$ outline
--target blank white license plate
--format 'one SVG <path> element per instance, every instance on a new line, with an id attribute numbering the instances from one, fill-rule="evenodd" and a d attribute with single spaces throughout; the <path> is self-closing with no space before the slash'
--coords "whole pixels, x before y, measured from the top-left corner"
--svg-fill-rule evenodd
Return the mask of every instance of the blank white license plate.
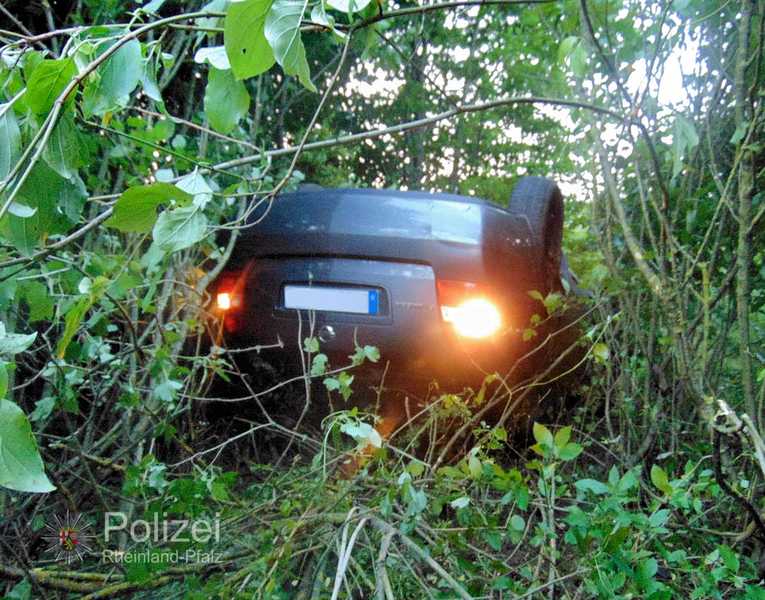
<path id="1" fill-rule="evenodd" d="M 286 285 L 284 289 L 284 307 L 290 309 L 300 309 L 374 315 L 378 313 L 379 307 L 379 291 L 374 289 L 352 288 L 341 288 L 317 286 Z"/>

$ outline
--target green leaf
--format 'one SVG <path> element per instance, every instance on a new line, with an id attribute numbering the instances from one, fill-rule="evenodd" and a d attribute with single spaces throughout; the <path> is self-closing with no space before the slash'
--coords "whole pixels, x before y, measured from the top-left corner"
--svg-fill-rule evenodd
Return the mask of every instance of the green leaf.
<path id="1" fill-rule="evenodd" d="M 32 281 L 23 281 L 19 287 L 18 294 L 19 298 L 24 299 L 29 309 L 28 320 L 31 323 L 44 320 L 48 320 L 52 318 L 54 313 L 55 302 L 48 289 L 42 282 Z"/>
<path id="2" fill-rule="evenodd" d="M 55 489 L 48 479 L 44 471 L 44 467 L 33 435 L 29 421 L 21 409 L 15 403 L 5 400 L 0 400 L 0 486 L 17 491 L 36 493 L 46 493 Z"/>
<path id="3" fill-rule="evenodd" d="M 56 354 L 58 358 L 63 358 L 70 343 L 77 331 L 85 315 L 93 303 L 93 299 L 89 295 L 79 299 L 66 313 L 64 331 L 57 345 L 57 349 Z"/>
<path id="4" fill-rule="evenodd" d="M 328 358 L 325 354 L 321 353 L 320 354 L 316 354 L 313 358 L 310 372 L 311 376 L 319 376 L 324 374 L 327 370 Z"/>
<path id="5" fill-rule="evenodd" d="M 629 527 L 620 527 L 610 536 L 605 546 L 606 551 L 610 553 L 614 553 L 620 548 L 622 544 L 627 538 L 630 532 Z"/>
<path id="6" fill-rule="evenodd" d="M 37 332 L 30 334 L 19 334 L 7 333 L 4 324 L 0 321 L 0 354 L 11 356 L 22 352 L 29 348 L 34 342 L 37 336 Z"/>
<path id="7" fill-rule="evenodd" d="M 24 254 L 31 254 L 35 247 L 45 242 L 48 236 L 66 232 L 72 224 L 79 220 L 86 195 L 84 187 L 79 178 L 67 179 L 61 176 L 43 161 L 38 161 L 20 190 L 18 197 L 23 204 L 37 210 L 30 216 L 20 217 L 15 214 L 5 215 L 0 222 L 0 231 L 5 238 Z"/>
<path id="8" fill-rule="evenodd" d="M 554 437 L 554 445 L 558 448 L 562 448 L 569 442 L 571 435 L 572 428 L 569 426 L 567 426 L 562 428 L 557 431 Z"/>
<path id="9" fill-rule="evenodd" d="M 583 479 L 575 482 L 575 487 L 581 491 L 588 491 L 598 495 L 608 494 L 609 490 L 609 487 L 603 483 L 593 479 Z"/>
<path id="10" fill-rule="evenodd" d="M 342 424 L 341 431 L 350 436 L 357 442 L 359 448 L 363 448 L 369 445 L 378 448 L 382 447 L 382 439 L 379 433 L 370 424 L 363 422 L 355 422 L 349 421 Z"/>
<path id="11" fill-rule="evenodd" d="M 19 157 L 21 148 L 20 141 L 20 132 L 17 119 L 13 110 L 9 103 L 0 104 L 0 147 L 0 180 L 5 179 L 15 164 Z"/>
<path id="12" fill-rule="evenodd" d="M 36 421 L 43 420 L 49 417 L 56 405 L 56 399 L 53 397 L 45 397 L 35 403 L 35 408 L 29 417 L 31 421 Z"/>
<path id="13" fill-rule="evenodd" d="M 609 471 L 608 478 L 608 482 L 611 487 L 617 486 L 619 482 L 620 474 L 619 470 L 616 465 L 613 465 Z"/>
<path id="14" fill-rule="evenodd" d="M 596 361 L 601 364 L 605 364 L 608 360 L 610 355 L 608 346 L 603 343 L 599 342 L 594 345 L 592 349 L 592 353 Z"/>
<path id="15" fill-rule="evenodd" d="M 737 126 L 730 140 L 731 145 L 736 145 L 744 139 L 748 130 L 750 124 L 748 121 L 744 121 Z"/>
<path id="16" fill-rule="evenodd" d="M 558 58 L 559 62 L 564 63 L 569 57 L 576 46 L 581 43 L 580 38 L 576 36 L 569 36 L 564 39 L 561 43 L 559 47 L 558 54 Z"/>
<path id="17" fill-rule="evenodd" d="M 467 507 L 470 503 L 470 498 L 466 496 L 462 496 L 455 499 L 450 502 L 450 507 L 457 509 L 461 509 Z"/>
<path id="18" fill-rule="evenodd" d="M 526 524 L 524 519 L 519 515 L 513 515 L 510 520 L 509 524 L 511 529 L 518 532 L 522 532 L 525 528 Z"/>
<path id="19" fill-rule="evenodd" d="M 669 517 L 670 511 L 666 509 L 661 509 L 652 514 L 649 518 L 649 524 L 653 527 L 662 527 Z"/>
<path id="20" fill-rule="evenodd" d="M 275 0 L 266 19 L 264 34 L 273 50 L 275 57 L 287 75 L 296 75 L 301 83 L 309 90 L 315 93 L 316 89 L 310 79 L 310 73 L 301 36 L 300 27 L 308 6 L 308 0 Z"/>
<path id="21" fill-rule="evenodd" d="M 312 8 L 311 17 L 311 22 L 322 25 L 331 29 L 334 29 L 335 21 L 331 15 L 328 15 L 323 4 L 319 2 Z"/>
<path id="22" fill-rule="evenodd" d="M 5 398 L 7 394 L 9 382 L 9 378 L 8 371 L 11 366 L 8 362 L 4 361 L 0 361 L 0 399 Z"/>
<path id="23" fill-rule="evenodd" d="M 337 378 L 331 377 L 323 379 L 323 383 L 328 391 L 337 391 L 340 387 L 340 383 Z"/>
<path id="24" fill-rule="evenodd" d="M 269 70 L 273 65 L 275 61 L 274 53 L 264 33 L 266 19 L 272 4 L 272 0 L 249 0 L 245 2 L 231 3 L 227 10 L 224 26 L 224 41 L 225 47 L 233 73 L 239 80 L 255 76 Z"/>
<path id="25" fill-rule="evenodd" d="M 503 541 L 501 533 L 497 531 L 487 530 L 483 530 L 483 534 L 482 536 L 484 540 L 491 548 L 497 552 L 501 550 L 503 545 Z"/>
<path id="26" fill-rule="evenodd" d="M 584 448 L 580 445 L 572 442 L 565 445 L 560 449 L 558 455 L 561 460 L 565 461 L 569 461 L 574 459 L 580 455 Z"/>
<path id="27" fill-rule="evenodd" d="M 656 560 L 652 558 L 648 558 L 639 562 L 636 571 L 636 580 L 644 587 L 648 586 L 658 570 L 658 564 Z"/>
<path id="28" fill-rule="evenodd" d="M 354 375 L 350 375 L 346 372 L 341 372 L 338 377 L 338 379 L 340 386 L 340 391 L 341 395 L 346 402 L 352 394 L 354 392 L 350 387 L 354 379 Z"/>
<path id="29" fill-rule="evenodd" d="M 161 91 L 157 82 L 156 71 L 156 65 L 153 61 L 147 60 L 144 65 L 144 69 L 141 78 L 141 85 L 146 95 L 153 100 L 162 105 L 164 105 Z"/>
<path id="30" fill-rule="evenodd" d="M 559 293 L 555 292 L 551 292 L 544 298 L 543 302 L 546 309 L 548 315 L 552 315 L 561 305 L 563 301 L 563 296 Z"/>
<path id="31" fill-rule="evenodd" d="M 211 47 L 204 47 L 197 50 L 194 56 L 194 61 L 199 64 L 208 64 L 220 70 L 231 70 L 231 65 L 226 51 L 225 46 L 213 46 Z"/>
<path id="32" fill-rule="evenodd" d="M 380 358 L 380 353 L 378 348 L 374 346 L 369 345 L 365 345 L 362 349 L 363 354 L 364 358 L 374 363 L 378 362 Z"/>
<path id="33" fill-rule="evenodd" d="M 729 547 L 725 545 L 721 545 L 718 549 L 724 565 L 731 573 L 738 573 L 740 566 L 740 561 L 738 555 Z"/>
<path id="34" fill-rule="evenodd" d="M 407 471 L 411 474 L 413 478 L 419 477 L 423 474 L 425 469 L 425 465 L 421 462 L 416 460 L 412 460 L 406 467 Z"/>
<path id="35" fill-rule="evenodd" d="M 158 385 L 156 385 L 152 392 L 154 397 L 164 403 L 170 404 L 174 402 L 177 392 L 183 388 L 183 384 L 181 382 L 171 379 L 167 379 Z"/>
<path id="36" fill-rule="evenodd" d="M 74 118 L 69 114 L 64 114 L 56 125 L 45 148 L 43 155 L 46 161 L 53 170 L 66 179 L 74 179 L 77 175 L 77 169 L 84 164 L 85 154 L 85 148 L 80 140 L 80 134 L 74 123 Z"/>
<path id="37" fill-rule="evenodd" d="M 150 231 L 157 220 L 157 208 L 162 204 L 170 205 L 174 202 L 181 206 L 187 206 L 192 200 L 192 196 L 174 185 L 166 183 L 157 183 L 149 185 L 130 187 L 122 194 L 115 204 L 112 216 L 106 220 L 105 225 L 127 232 L 145 233 Z"/>
<path id="38" fill-rule="evenodd" d="M 87 277 L 80 282 L 80 289 L 83 296 L 78 299 L 68 310 L 65 317 L 65 327 L 58 344 L 56 354 L 59 358 L 63 358 L 70 343 L 77 331 L 84 317 L 93 304 L 101 298 L 105 292 L 109 284 L 109 280 L 102 276 L 98 276 L 91 282 Z M 87 282 L 87 287 L 83 286 Z"/>
<path id="39" fill-rule="evenodd" d="M 304 339 L 303 346 L 304 351 L 308 353 L 314 354 L 318 352 L 320 347 L 319 340 L 315 337 L 308 337 Z"/>
<path id="40" fill-rule="evenodd" d="M 578 77 L 583 77 L 587 72 L 587 51 L 582 43 L 576 45 L 570 55 L 570 63 L 573 73 Z"/>
<path id="41" fill-rule="evenodd" d="M 195 206 L 188 206 L 162 212 L 158 218 L 152 232 L 153 237 L 160 249 L 168 253 L 175 252 L 189 247 L 203 239 L 207 232 L 207 219 L 199 207 Z"/>
<path id="42" fill-rule="evenodd" d="M 75 76 L 77 71 L 74 61 L 70 58 L 55 60 L 45 60 L 39 63 L 34 69 L 27 85 L 27 92 L 25 96 L 26 103 L 33 112 L 39 115 L 49 113 L 55 101 L 67 85 Z"/>
<path id="43" fill-rule="evenodd" d="M 130 95 L 140 82 L 144 74 L 144 62 L 142 56 L 140 43 L 134 38 L 121 47 L 100 66 L 97 71 L 99 78 L 84 89 L 82 106 L 85 116 L 96 115 L 101 115 L 117 108 L 127 106 Z M 105 47 L 103 52 L 109 48 Z"/>
<path id="44" fill-rule="evenodd" d="M 552 434 L 548 428 L 543 425 L 539 423 L 535 422 L 533 426 L 533 435 L 535 439 L 540 445 L 544 445 L 550 448 L 554 448 L 554 439 Z"/>
<path id="45" fill-rule="evenodd" d="M 482 464 L 479 458 L 475 454 L 471 454 L 468 458 L 468 470 L 472 478 L 477 479 L 481 477 L 482 473 Z"/>
<path id="46" fill-rule="evenodd" d="M 652 483 L 661 491 L 668 495 L 672 495 L 673 489 L 669 482 L 667 474 L 662 468 L 655 464 L 651 468 L 650 476 Z"/>
<path id="47" fill-rule="evenodd" d="M 211 67 L 204 97 L 204 104 L 205 112 L 213 129 L 221 133 L 228 134 L 247 113 L 250 103 L 250 97 L 244 84 L 236 79 L 230 70 L 221 70 Z"/>
<path id="48" fill-rule="evenodd" d="M 371 0 L 327 0 L 326 4 L 330 7 L 341 12 L 351 14 L 354 12 L 360 12 L 370 4 Z"/>
<path id="49" fill-rule="evenodd" d="M 32 588 L 31 584 L 27 579 L 23 579 L 17 584 L 4 596 L 4 600 L 30 600 L 32 597 Z"/>
<path id="50" fill-rule="evenodd" d="M 31 217 L 35 215 L 38 209 L 17 202 L 12 200 L 8 208 L 8 212 L 13 215 L 19 217 L 26 219 Z"/>
<path id="51" fill-rule="evenodd" d="M 618 492 L 623 494 L 627 492 L 638 485 L 638 480 L 633 470 L 629 470 L 621 478 L 618 483 L 616 487 Z"/>
<path id="52" fill-rule="evenodd" d="M 540 302 L 544 303 L 544 298 L 541 293 L 537 290 L 532 290 L 528 292 L 528 294 L 531 298 L 539 301 Z"/>
<path id="53" fill-rule="evenodd" d="M 203 209 L 211 199 L 212 201 L 213 190 L 197 167 L 192 172 L 187 174 L 177 181 L 175 185 L 180 189 L 189 194 L 193 197 L 193 204 Z"/>

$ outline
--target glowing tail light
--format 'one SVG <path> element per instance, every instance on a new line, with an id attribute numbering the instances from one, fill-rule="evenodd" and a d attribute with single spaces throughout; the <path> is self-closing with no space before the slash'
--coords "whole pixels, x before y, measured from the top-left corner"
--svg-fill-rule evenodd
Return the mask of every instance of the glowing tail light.
<path id="1" fill-rule="evenodd" d="M 462 337 L 477 339 L 490 337 L 499 331 L 502 325 L 502 318 L 499 309 L 474 283 L 445 280 L 438 280 L 437 285 L 440 308 L 443 320 L 451 324 L 457 334 Z"/>
<path id="2" fill-rule="evenodd" d="M 236 332 L 246 326 L 247 313 L 244 309 L 247 301 L 247 287 L 254 261 L 250 261 L 240 270 L 232 270 L 223 272 L 218 278 L 213 291 L 212 306 L 212 311 L 218 318 L 227 332 Z"/>
<path id="3" fill-rule="evenodd" d="M 227 292 L 221 292 L 217 294 L 216 302 L 218 309 L 222 311 L 228 311 L 232 306 L 232 302 L 231 293 Z"/>
<path id="4" fill-rule="evenodd" d="M 234 312 L 240 309 L 243 301 L 245 280 L 246 273 L 234 272 L 229 272 L 221 275 L 218 281 L 214 297 L 214 307 L 219 313 Z"/>

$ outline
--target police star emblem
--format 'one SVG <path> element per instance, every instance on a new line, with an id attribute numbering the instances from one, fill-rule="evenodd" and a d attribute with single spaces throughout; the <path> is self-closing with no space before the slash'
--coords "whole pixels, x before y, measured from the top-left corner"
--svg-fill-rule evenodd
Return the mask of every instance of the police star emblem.
<path id="1" fill-rule="evenodd" d="M 45 525 L 47 532 L 42 538 L 49 543 L 46 552 L 56 553 L 55 560 L 64 561 L 68 564 L 72 563 L 75 559 L 82 560 L 84 556 L 93 550 L 89 544 L 95 537 L 91 530 L 91 526 L 83 519 L 81 514 L 71 515 L 68 511 L 62 520 L 58 515 L 54 515 L 54 523 L 49 523 Z"/>

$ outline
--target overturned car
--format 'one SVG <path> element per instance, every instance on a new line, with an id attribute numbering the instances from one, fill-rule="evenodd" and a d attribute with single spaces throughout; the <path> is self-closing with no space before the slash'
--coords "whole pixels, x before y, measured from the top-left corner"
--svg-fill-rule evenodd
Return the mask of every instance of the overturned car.
<path id="1" fill-rule="evenodd" d="M 477 386 L 490 372 L 509 377 L 505 386 L 528 382 L 539 388 L 561 382 L 581 363 L 582 349 L 577 347 L 579 311 L 568 310 L 547 313 L 544 300 L 554 294 L 560 306 L 577 287 L 562 255 L 563 199 L 557 184 L 546 178 L 524 177 L 516 186 L 506 209 L 473 197 L 407 191 L 358 189 L 306 189 L 278 196 L 266 213 L 256 211 L 241 234 L 226 269 L 211 288 L 226 347 L 261 347 L 264 360 L 278 360 L 296 370 L 307 368 L 298 351 L 305 337 L 314 336 L 333 365 L 342 363 L 359 343 L 377 348 L 397 381 L 436 380 L 447 386 Z M 401 408 L 382 405 L 388 431 L 402 420 Z M 530 413 L 528 400 L 523 410 Z"/>

